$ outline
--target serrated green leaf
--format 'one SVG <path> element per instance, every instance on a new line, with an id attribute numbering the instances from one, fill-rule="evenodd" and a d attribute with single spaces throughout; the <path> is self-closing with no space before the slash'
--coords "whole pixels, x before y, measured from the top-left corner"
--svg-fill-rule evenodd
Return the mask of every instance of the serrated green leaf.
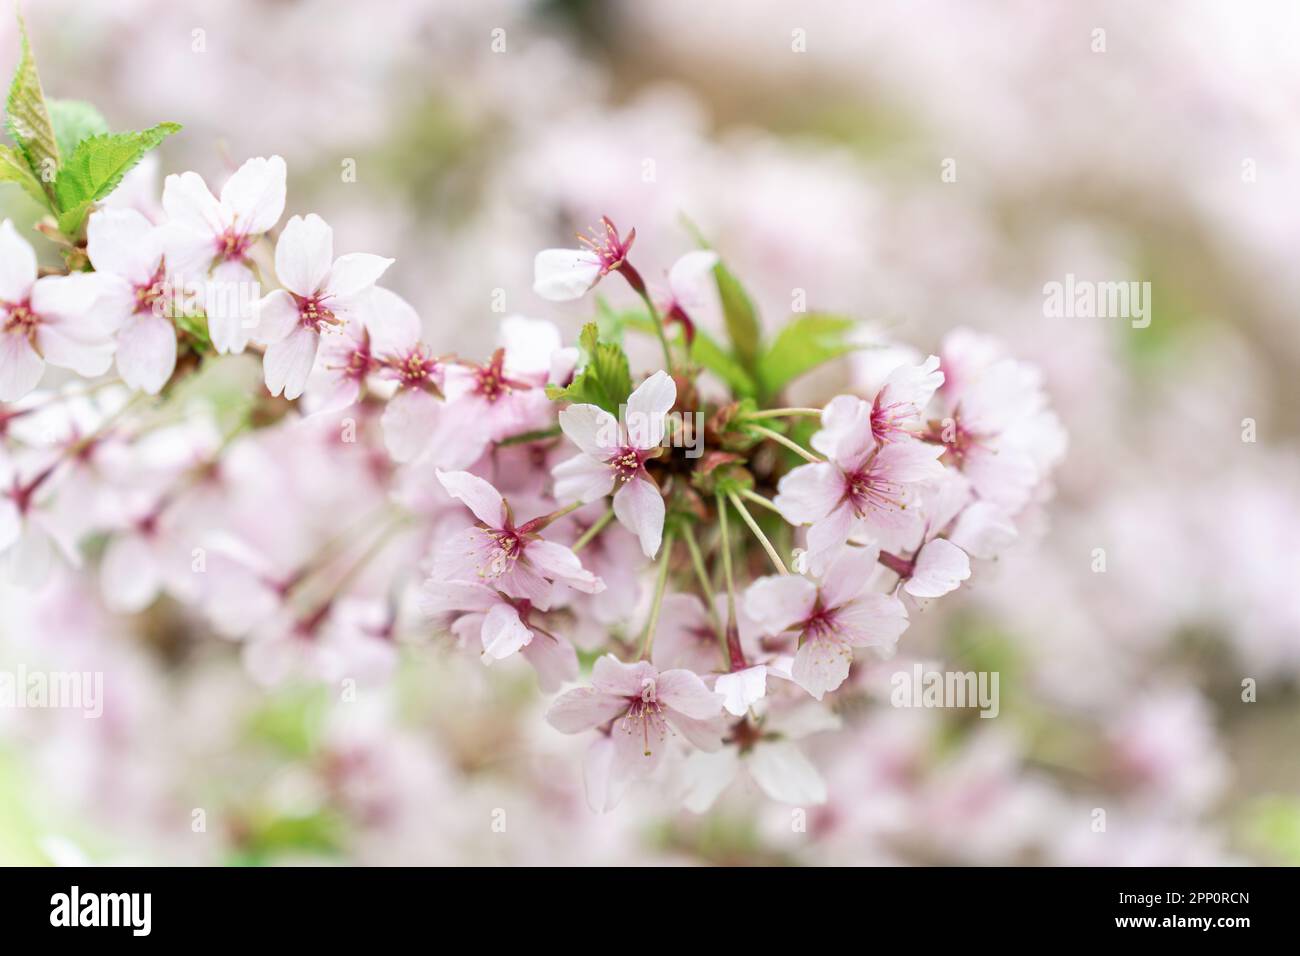
<path id="1" fill-rule="evenodd" d="M 80 142 L 91 137 L 109 133 L 109 128 L 103 117 L 95 107 L 88 102 L 73 100 L 48 100 L 47 105 L 60 155 L 64 157 L 71 156 Z"/>
<path id="2" fill-rule="evenodd" d="M 46 209 L 50 208 L 50 200 L 41 183 L 28 168 L 25 157 L 16 149 L 0 145 L 0 182 L 9 182 L 16 183 L 36 202 Z"/>
<path id="3" fill-rule="evenodd" d="M 28 167 L 52 201 L 54 193 L 54 178 L 61 162 L 57 142 L 45 101 L 34 57 L 31 50 L 24 22 L 20 14 L 18 18 L 21 41 L 21 55 L 6 101 L 6 128 L 16 143 Z"/>
<path id="4" fill-rule="evenodd" d="M 126 174 L 152 149 L 181 128 L 177 123 L 163 123 L 144 131 L 102 134 L 82 140 L 60 170 L 55 185 L 55 200 L 59 210 L 59 229 L 68 237 L 78 233 L 92 205 L 112 192 Z"/>
<path id="5" fill-rule="evenodd" d="M 796 318 L 785 326 L 759 360 L 758 379 L 766 396 L 775 395 L 790 382 L 822 364 L 859 348 L 848 340 L 848 335 L 857 323 L 853 319 L 824 313 L 807 313 Z"/>
<path id="6" fill-rule="evenodd" d="M 617 416 L 620 405 L 625 404 L 632 388 L 628 359 L 620 345 L 600 341 L 596 323 L 587 323 L 580 335 L 580 344 L 588 359 L 582 370 L 566 388 L 550 387 L 546 393 L 552 400 L 594 404 Z"/>
<path id="7" fill-rule="evenodd" d="M 719 262 L 714 268 L 714 276 L 721 302 L 727 333 L 735 356 L 741 366 L 751 373 L 756 371 L 761 347 L 761 329 L 755 308 L 748 294 L 742 285 L 723 263 Z"/>

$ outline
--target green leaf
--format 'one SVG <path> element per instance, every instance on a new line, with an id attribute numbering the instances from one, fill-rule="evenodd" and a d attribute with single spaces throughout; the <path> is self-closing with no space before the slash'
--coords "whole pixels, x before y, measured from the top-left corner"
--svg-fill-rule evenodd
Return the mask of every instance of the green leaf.
<path id="1" fill-rule="evenodd" d="M 82 140 L 59 172 L 55 187 L 55 198 L 59 211 L 59 229 L 68 237 L 78 233 L 92 205 L 112 192 L 131 169 L 152 149 L 159 145 L 165 137 L 178 131 L 181 127 L 174 123 L 163 123 L 144 131 L 102 134 Z"/>
<path id="2" fill-rule="evenodd" d="M 6 102 L 6 128 L 16 143 L 29 169 L 41 184 L 44 192 L 52 199 L 54 192 L 53 182 L 59 167 L 60 156 L 57 141 L 45 101 L 34 57 L 31 50 L 24 22 L 20 14 L 18 20 L 21 39 L 21 56 Z"/>
<path id="3" fill-rule="evenodd" d="M 82 140 L 109 133 L 109 127 L 99 111 L 91 104 L 83 101 L 69 100 L 48 100 L 47 105 L 60 155 L 66 157 L 72 155 L 76 147 Z"/>
<path id="4" fill-rule="evenodd" d="M 25 157 L 16 149 L 0 145 L 0 182 L 9 182 L 16 183 L 36 202 L 46 209 L 50 208 L 50 200 L 41 183 L 28 167 Z"/>
<path id="5" fill-rule="evenodd" d="M 697 326 L 691 349 L 692 360 L 701 367 L 713 373 L 729 386 L 736 397 L 740 398 L 755 397 L 758 388 L 753 377 L 730 352 Z"/>
<path id="6" fill-rule="evenodd" d="M 796 318 L 785 326 L 759 360 L 758 377 L 765 395 L 775 395 L 790 382 L 826 362 L 860 348 L 848 340 L 848 335 L 857 323 L 853 319 L 824 313 L 807 313 Z"/>
<path id="7" fill-rule="evenodd" d="M 587 323 L 580 334 L 580 344 L 589 359 L 582 370 L 566 388 L 548 387 L 547 394 L 552 400 L 594 404 L 617 416 L 620 405 L 625 404 L 632 388 L 628 359 L 620 345 L 599 341 L 599 335 L 596 323 Z"/>
<path id="8" fill-rule="evenodd" d="M 720 261 L 714 268 L 714 275 L 721 302 L 726 327 L 733 351 L 740 364 L 749 372 L 756 371 L 761 345 L 761 331 L 755 307 L 741 283 Z"/>

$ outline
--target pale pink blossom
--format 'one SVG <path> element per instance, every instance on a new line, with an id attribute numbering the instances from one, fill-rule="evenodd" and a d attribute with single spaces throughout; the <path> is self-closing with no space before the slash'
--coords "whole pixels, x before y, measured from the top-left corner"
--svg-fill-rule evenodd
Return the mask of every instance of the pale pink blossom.
<path id="1" fill-rule="evenodd" d="M 773 502 L 789 523 L 810 526 L 807 539 L 811 569 L 818 574 L 848 540 L 869 540 L 882 532 L 896 532 L 915 523 L 921 487 L 942 477 L 943 467 L 938 460 L 943 451 L 941 446 L 911 441 L 878 444 L 873 435 L 871 406 L 861 400 L 842 395 L 827 406 L 822 417 L 823 428 L 813 436 L 812 445 L 828 457 L 826 461 L 797 467 L 782 478 Z"/>
<path id="2" fill-rule="evenodd" d="M 620 237 L 614 224 L 607 218 L 602 218 L 600 227 L 592 231 L 592 236 L 578 236 L 585 249 L 549 249 L 539 252 L 535 258 L 534 292 L 549 301 L 568 301 L 580 298 L 604 276 L 623 267 L 628 253 L 635 240 L 635 228 L 625 237 Z"/>
<path id="3" fill-rule="evenodd" d="M 547 522 L 546 518 L 536 518 L 517 526 L 507 503 L 490 483 L 467 472 L 439 472 L 436 477 L 449 494 L 470 509 L 480 523 L 455 535 L 440 548 L 435 560 L 434 577 L 439 580 L 487 583 L 513 598 L 525 599 L 541 610 L 550 609 L 552 585 L 557 584 L 585 593 L 595 593 L 604 588 L 603 582 L 583 567 L 577 555 L 566 546 L 541 539 L 540 532 Z"/>
<path id="4" fill-rule="evenodd" d="M 627 664 L 608 654 L 595 661 L 590 686 L 567 691 L 554 702 L 545 716 L 550 724 L 563 733 L 573 734 L 607 727 L 613 746 L 602 772 L 616 778 L 646 776 L 657 766 L 665 751 L 669 735 L 675 731 L 697 748 L 715 751 L 722 743 L 714 720 L 721 713 L 723 697 L 709 690 L 697 675 L 681 668 L 662 672 L 646 660 Z"/>
<path id="5" fill-rule="evenodd" d="M 0 401 L 10 402 L 23 397 L 37 386 L 47 362 L 87 377 L 102 375 L 111 364 L 114 345 L 108 333 L 91 314 L 102 285 L 98 277 L 86 273 L 38 278 L 37 259 L 31 246 L 18 235 L 11 221 L 0 223 Z"/>
<path id="6" fill-rule="evenodd" d="M 247 299 L 239 291 L 256 281 L 252 248 L 260 237 L 274 227 L 284 212 L 287 168 L 280 156 L 250 158 L 228 178 L 217 199 L 196 172 L 165 177 L 162 202 L 168 220 L 164 227 L 164 249 L 169 270 L 185 286 L 202 292 L 210 339 L 219 353 L 244 351 L 254 319 L 239 305 Z"/>
<path id="7" fill-rule="evenodd" d="M 653 557 L 660 547 L 665 510 L 662 495 L 644 466 L 647 459 L 658 455 L 665 430 L 665 417 L 676 401 L 676 384 L 666 372 L 658 371 L 643 383 L 628 397 L 623 424 L 606 411 L 592 404 L 573 404 L 559 413 L 559 422 L 566 436 L 580 448 L 582 453 L 554 467 L 556 497 L 561 501 L 593 502 L 614 492 L 613 509 L 619 522 L 639 537 L 644 555 Z"/>
<path id="8" fill-rule="evenodd" d="M 175 367 L 177 354 L 176 331 L 165 310 L 166 298 L 171 293 L 164 272 L 163 249 L 164 232 L 133 209 L 100 210 L 90 217 L 87 226 L 87 254 L 101 282 L 96 309 L 106 327 L 116 332 L 116 364 L 119 374 L 128 386 L 156 395 L 171 376 Z"/>
<path id="9" fill-rule="evenodd" d="M 867 591 L 876 561 L 875 549 L 848 548 L 832 561 L 819 585 L 797 574 L 764 577 L 750 585 L 744 595 L 745 608 L 766 634 L 776 635 L 792 629 L 800 635 L 791 675 L 793 680 L 820 701 L 827 691 L 835 690 L 847 678 L 855 647 L 874 647 L 891 654 L 898 638 L 908 625 L 907 611 L 897 598 Z"/>
<path id="10" fill-rule="evenodd" d="M 924 412 L 944 380 L 943 372 L 939 371 L 940 359 L 932 354 L 920 365 L 902 365 L 891 372 L 873 400 L 871 411 L 871 421 L 874 438 L 880 443 L 915 437 L 925 429 Z"/>
<path id="11" fill-rule="evenodd" d="M 394 260 L 375 255 L 354 252 L 334 259 L 332 230 L 320 217 L 312 213 L 305 218 L 293 216 L 279 235 L 275 252 L 276 274 L 284 288 L 270 293 L 259 302 L 258 340 L 268 346 L 263 361 L 266 385 L 272 394 L 295 400 L 301 394 L 314 367 L 322 334 L 337 334 L 339 328 L 367 304 L 367 295 Z"/>

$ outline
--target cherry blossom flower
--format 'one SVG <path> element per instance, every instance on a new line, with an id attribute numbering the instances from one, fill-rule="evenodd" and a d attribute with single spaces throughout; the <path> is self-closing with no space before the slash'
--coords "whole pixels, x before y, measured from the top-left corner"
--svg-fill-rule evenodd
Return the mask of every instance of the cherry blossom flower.
<path id="1" fill-rule="evenodd" d="M 218 353 L 242 352 L 249 338 L 253 317 L 244 313 L 237 287 L 255 281 L 252 247 L 261 236 L 273 228 L 284 212 L 287 168 L 280 156 L 250 158 L 223 185 L 219 199 L 213 195 L 198 173 L 190 172 L 165 177 L 162 202 L 168 220 L 164 227 L 164 250 L 169 269 L 182 284 L 203 291 L 209 336 Z"/>
<path id="2" fill-rule="evenodd" d="M 822 417 L 823 428 L 813 436 L 812 445 L 829 460 L 797 467 L 781 479 L 773 503 L 788 521 L 796 525 L 809 524 L 808 547 L 811 570 L 818 574 L 847 540 L 870 539 L 875 534 L 902 529 L 914 523 L 920 486 L 943 476 L 943 467 L 937 460 L 944 450 L 938 446 L 912 441 L 877 444 L 873 435 L 871 406 L 859 399 L 841 396 L 828 405 Z"/>
<path id="3" fill-rule="evenodd" d="M 871 411 L 872 432 L 877 442 L 882 444 L 891 441 L 916 437 L 924 428 L 923 415 L 937 389 L 943 384 L 944 376 L 939 370 L 940 359 L 932 354 L 920 365 L 903 365 L 891 372 L 873 400 Z"/>
<path id="4" fill-rule="evenodd" d="M 420 609 L 427 617 L 453 615 L 450 631 L 463 639 L 476 638 L 482 647 L 481 658 L 487 664 L 521 653 L 535 669 L 542 691 L 550 693 L 557 691 L 564 683 L 578 677 L 578 660 L 572 644 L 543 629 L 535 619 L 534 609 L 529 601 L 512 599 L 479 582 L 431 580 L 426 582 L 421 593 Z"/>
<path id="5" fill-rule="evenodd" d="M 554 467 L 558 500 L 592 502 L 614 492 L 613 509 L 620 523 L 638 536 L 646 557 L 654 557 L 660 547 L 665 510 L 662 495 L 644 467 L 647 459 L 658 456 L 665 429 L 665 417 L 676 401 L 676 383 L 662 370 L 649 377 L 628 398 L 623 425 L 603 409 L 591 404 L 575 404 L 560 412 L 559 419 L 564 434 L 580 448 L 582 453 Z"/>
<path id="6" fill-rule="evenodd" d="M 107 327 L 116 330 L 116 366 L 123 380 L 133 388 L 156 395 L 174 372 L 177 352 L 176 330 L 163 310 L 169 291 L 164 272 L 163 253 L 164 232 L 133 209 L 101 210 L 90 217 L 87 227 L 87 254 L 102 282 L 97 308 Z"/>
<path id="7" fill-rule="evenodd" d="M 578 556 L 566 546 L 540 539 L 540 531 L 547 522 L 547 518 L 537 518 L 516 527 L 510 508 L 497 490 L 485 480 L 467 472 L 438 472 L 436 477 L 451 496 L 464 503 L 480 523 L 452 537 L 440 550 L 435 560 L 434 577 L 439 580 L 488 583 L 513 598 L 526 599 L 541 610 L 550 609 L 552 583 L 587 593 L 595 593 L 604 588 L 603 582 L 583 568 Z"/>
<path id="8" fill-rule="evenodd" d="M 682 669 L 660 671 L 646 660 L 627 664 L 608 654 L 598 659 L 594 665 L 590 687 L 576 688 L 560 696 L 547 711 L 546 720 L 561 733 L 576 734 L 609 725 L 612 748 L 602 772 L 616 778 L 645 776 L 660 763 L 670 733 L 675 731 L 697 748 L 715 751 L 721 743 L 717 728 L 711 721 L 721 713 L 723 697 L 710 691 L 696 674 Z"/>
<path id="9" fill-rule="evenodd" d="M 315 364 L 321 334 L 335 331 L 367 304 L 367 295 L 394 260 L 375 255 L 354 252 L 334 259 L 332 229 L 318 216 L 311 214 L 304 218 L 295 215 L 285 226 L 276 244 L 276 273 L 284 288 L 270 293 L 260 301 L 257 338 L 268 347 L 264 359 L 265 382 L 272 395 L 293 399 L 301 395 Z"/>
<path id="10" fill-rule="evenodd" d="M 908 624 L 907 613 L 899 599 L 867 591 L 876 562 L 876 552 L 872 549 L 847 548 L 830 564 L 819 586 L 798 575 L 769 576 L 752 583 L 743 595 L 746 609 L 766 634 L 774 635 L 793 629 L 799 633 L 799 646 L 792 669 L 792 679 L 819 701 L 827 691 L 835 690 L 848 676 L 853 647 L 875 647 L 890 653 Z"/>
<path id="11" fill-rule="evenodd" d="M 795 741 L 815 734 L 837 730 L 841 727 L 841 720 L 823 706 L 810 703 L 796 708 L 769 712 L 756 725 L 746 721 L 733 728 L 726 745 L 714 752 L 696 751 L 690 754 L 682 766 L 680 787 L 683 805 L 693 813 L 705 813 L 738 777 L 745 776 L 772 800 L 798 806 L 819 805 L 827 802 L 827 786 L 818 770 L 802 752 Z"/>
<path id="12" fill-rule="evenodd" d="M 621 239 L 617 229 L 608 218 L 602 218 L 600 228 L 592 230 L 591 237 L 579 235 L 579 239 L 586 249 L 547 249 L 536 254 L 534 290 L 542 298 L 552 301 L 571 301 L 582 297 L 604 276 L 625 266 L 627 256 L 635 240 L 635 228 Z"/>
<path id="13" fill-rule="evenodd" d="M 99 277 L 86 273 L 38 278 L 37 259 L 31 246 L 18 235 L 10 219 L 0 224 L 0 401 L 10 402 L 23 397 L 38 385 L 46 363 L 69 369 L 89 378 L 105 373 L 112 361 L 113 341 L 91 314 L 102 287 Z"/>
<path id="14" fill-rule="evenodd" d="M 719 261 L 719 256 L 711 250 L 695 250 L 680 257 L 669 270 L 667 278 L 668 296 L 657 305 L 666 322 L 676 322 L 682 325 L 688 346 L 693 342 L 695 325 L 699 311 L 703 309 L 713 288 L 712 271 Z"/>

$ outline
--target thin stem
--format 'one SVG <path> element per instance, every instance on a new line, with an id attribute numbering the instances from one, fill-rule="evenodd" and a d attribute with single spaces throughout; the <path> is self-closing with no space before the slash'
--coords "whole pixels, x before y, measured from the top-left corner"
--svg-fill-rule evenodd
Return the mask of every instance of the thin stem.
<path id="1" fill-rule="evenodd" d="M 789 573 L 776 550 L 746 508 L 737 495 L 729 492 L 729 499 L 751 531 L 756 537 L 780 573 L 784 575 Z"/>
<path id="2" fill-rule="evenodd" d="M 730 660 L 724 623 L 718 617 L 715 605 L 715 595 L 707 574 L 699 547 L 692 528 L 688 523 L 684 528 L 684 539 L 691 557 L 691 561 L 705 599 L 707 614 L 716 631 L 725 666 L 729 665 Z"/>
<path id="3" fill-rule="evenodd" d="M 777 432 L 762 426 L 747 424 L 749 430 L 770 440 L 777 442 L 811 463 L 821 463 L 823 459 L 811 453 L 789 438 Z"/>
<path id="4" fill-rule="evenodd" d="M 557 425 L 549 428 L 535 430 L 511 436 L 497 442 L 498 447 L 506 447 L 521 444 L 525 444 L 561 435 L 561 428 Z"/>
<path id="5" fill-rule="evenodd" d="M 727 597 L 729 620 L 735 620 L 735 594 L 726 504 L 720 491 L 716 496 L 721 538 L 720 544 L 723 560 L 724 577 L 727 590 Z"/>
<path id="6" fill-rule="evenodd" d="M 613 519 L 614 515 L 612 508 L 604 513 L 599 519 L 583 532 L 571 547 L 572 551 L 576 553 L 580 551 L 596 537 L 609 523 Z"/>
<path id="7" fill-rule="evenodd" d="M 780 511 L 772 501 L 754 492 L 750 489 L 743 489 L 739 492 L 744 498 L 757 504 L 775 513 L 780 514 Z"/>
<path id="8" fill-rule="evenodd" d="M 642 300 L 648 311 L 655 333 L 659 340 L 662 347 L 667 365 L 667 369 L 670 373 L 675 369 L 670 346 L 663 327 L 663 321 L 649 294 L 645 284 L 639 273 L 626 259 L 617 270 Z"/>
<path id="9" fill-rule="evenodd" d="M 673 541 L 673 532 L 669 531 L 665 534 L 662 544 L 662 551 L 653 601 L 642 637 L 642 647 L 640 656 L 641 660 L 649 660 L 652 649 L 668 575 L 669 563 Z"/>
<path id="10" fill-rule="evenodd" d="M 810 416 L 818 416 L 822 415 L 822 410 L 817 408 L 787 407 L 782 408 L 752 411 L 738 416 L 738 420 L 750 420 L 772 418 Z"/>

